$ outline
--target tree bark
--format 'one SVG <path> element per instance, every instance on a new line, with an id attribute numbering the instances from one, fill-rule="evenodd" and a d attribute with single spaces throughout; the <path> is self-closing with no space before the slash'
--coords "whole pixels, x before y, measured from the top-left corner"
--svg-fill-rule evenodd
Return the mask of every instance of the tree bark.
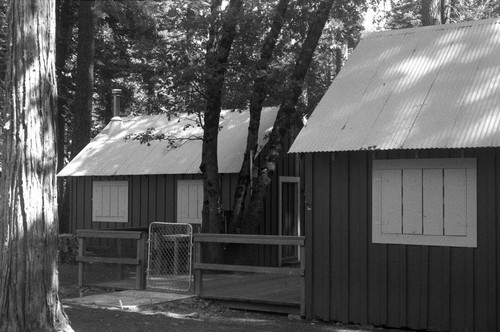
<path id="1" fill-rule="evenodd" d="M 10 0 L 8 17 L 9 31 L 7 78 L 7 109 L 3 151 L 4 155 L 3 173 L 0 182 L 2 197 L 0 204 L 1 225 L 0 232 L 0 331 L 50 331 L 59 330 L 72 331 L 59 299 L 58 292 L 57 251 L 58 220 L 57 216 L 55 171 L 57 159 L 56 135 L 57 97 L 55 71 L 55 1 Z"/>
<path id="2" fill-rule="evenodd" d="M 200 167 L 202 174 L 204 190 L 204 198 L 202 214 L 202 232 L 219 233 L 223 231 L 223 214 L 221 200 L 221 192 L 218 165 L 217 148 L 223 84 L 229 55 L 236 32 L 236 28 L 242 5 L 242 0 L 231 0 L 226 9 L 223 16 L 220 31 L 216 30 L 220 0 L 214 0 L 212 10 L 212 23 L 205 62 L 206 66 L 206 78 L 205 85 L 206 103 L 203 127 L 204 131 L 202 147 L 202 161 Z M 207 246 L 203 256 L 219 261 L 221 255 L 215 246 Z"/>
<path id="3" fill-rule="evenodd" d="M 289 5 L 289 0 L 280 0 L 276 7 L 270 30 L 266 36 L 262 47 L 260 60 L 256 63 L 256 69 L 257 75 L 254 81 L 252 94 L 250 100 L 249 114 L 250 114 L 246 148 L 242 165 L 239 173 L 237 186 L 235 191 L 233 209 L 233 216 L 230 226 L 231 232 L 237 232 L 241 230 L 241 225 L 245 207 L 245 202 L 247 197 L 251 174 L 251 159 L 255 156 L 257 151 L 258 135 L 263 102 L 267 95 L 267 70 L 271 61 L 274 49 L 278 39 L 285 20 L 285 16 Z"/>
<path id="4" fill-rule="evenodd" d="M 94 57 L 95 49 L 94 26 L 95 25 L 92 10 L 94 1 L 79 1 L 78 34 L 77 59 L 77 72 L 75 98 L 73 106 L 72 139 L 71 158 L 74 158 L 90 141 L 91 137 L 92 115 L 93 79 L 94 71 Z"/>
<path id="5" fill-rule="evenodd" d="M 250 232 L 256 233 L 259 221 L 263 218 L 263 201 L 276 170 L 276 166 L 279 158 L 283 150 L 283 140 L 285 135 L 290 133 L 293 126 L 301 121 L 297 113 L 296 115 L 295 109 L 302 91 L 302 86 L 313 58 L 314 53 L 325 25 L 329 17 L 333 4 L 334 0 L 323 0 L 319 5 L 317 11 L 309 25 L 308 31 L 295 65 L 285 97 L 280 107 L 268 142 L 266 146 L 267 151 L 265 164 L 258 179 L 258 183 L 254 186 L 251 197 L 251 204 L 249 226 Z"/>
<path id="6" fill-rule="evenodd" d="M 448 19 L 448 12 L 447 8 L 449 4 L 449 0 L 422 0 L 422 25 L 424 26 L 445 24 Z"/>
<path id="7" fill-rule="evenodd" d="M 58 157 L 57 173 L 64 167 L 66 140 L 66 131 L 65 110 L 67 107 L 67 84 L 65 81 L 65 66 L 69 53 L 69 47 L 71 42 L 72 30 L 74 24 L 72 11 L 73 9 L 72 0 L 56 0 L 56 31 L 57 35 L 56 54 L 56 64 L 57 82 L 59 89 L 59 93 L 57 101 L 58 107 L 57 123 Z M 58 211 L 60 227 L 60 232 L 65 233 L 69 231 L 69 209 L 68 190 L 66 190 L 66 179 L 62 178 L 58 178 Z"/>

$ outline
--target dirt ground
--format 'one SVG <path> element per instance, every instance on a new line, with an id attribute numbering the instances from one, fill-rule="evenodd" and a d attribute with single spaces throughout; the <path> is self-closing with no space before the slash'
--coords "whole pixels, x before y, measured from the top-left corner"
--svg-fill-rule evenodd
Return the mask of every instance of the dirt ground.
<path id="1" fill-rule="evenodd" d="M 290 317 L 286 315 L 272 314 L 230 309 L 211 302 L 195 298 L 173 301 L 137 312 L 115 309 L 95 308 L 83 306 L 65 306 L 65 311 L 68 315 L 74 330 L 83 332 L 144 331 L 152 332 L 157 331 L 266 331 L 287 332 L 302 331 L 306 332 L 329 331 L 333 332 L 364 331 L 389 331 L 380 329 L 354 326 L 343 326 L 330 323 L 314 322 L 302 320 L 298 317 Z M 80 289 L 77 285 L 77 265 L 64 264 L 59 266 L 60 295 L 61 299 L 95 294 L 112 291 L 111 289 L 105 289 L 86 287 Z"/>

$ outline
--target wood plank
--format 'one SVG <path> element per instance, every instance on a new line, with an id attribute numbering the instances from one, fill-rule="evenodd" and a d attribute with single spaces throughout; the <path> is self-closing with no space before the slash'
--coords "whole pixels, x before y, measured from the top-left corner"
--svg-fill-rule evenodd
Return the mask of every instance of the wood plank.
<path id="1" fill-rule="evenodd" d="M 157 199 L 157 193 L 158 177 L 160 177 L 156 175 L 155 175 L 148 176 L 148 224 L 155 221 L 160 221 L 158 218 L 156 211 Z"/>
<path id="2" fill-rule="evenodd" d="M 139 227 L 143 226 L 146 227 L 149 225 L 142 225 L 141 222 L 141 180 L 139 176 L 132 176 L 131 179 L 132 188 L 131 189 L 132 199 L 130 200 L 131 204 L 131 218 L 129 222 L 132 227 Z"/>
<path id="3" fill-rule="evenodd" d="M 165 179 L 167 175 L 158 175 L 157 177 L 156 175 L 157 185 L 156 190 L 155 201 L 156 213 L 155 211 L 157 221 L 165 221 L 166 219 L 166 199 L 167 201 L 166 194 L 166 188 Z"/>
<path id="4" fill-rule="evenodd" d="M 149 213 L 149 180 L 148 182 L 149 175 L 141 175 L 139 176 L 140 180 L 140 222 L 138 227 L 148 227 L 150 221 L 148 213 Z M 134 227 L 137 227 L 137 226 L 134 225 Z"/>
<path id="5" fill-rule="evenodd" d="M 250 244 L 273 245 L 304 245 L 305 241 L 305 236 L 291 236 L 269 235 L 260 235 L 238 234 L 225 234 L 203 233 L 193 234 L 193 241 L 196 242 L 204 243 L 208 242 L 213 243 L 229 243 Z"/>
<path id="6" fill-rule="evenodd" d="M 177 203 L 176 188 L 176 175 L 166 175 L 165 182 L 165 216 L 164 221 L 171 222 L 175 222 L 177 217 L 175 208 Z"/>
<path id="7" fill-rule="evenodd" d="M 443 219 L 443 169 L 424 169 L 423 172 L 423 233 L 426 235 L 443 235 L 444 222 Z"/>
<path id="8" fill-rule="evenodd" d="M 441 330 L 442 328 L 441 313 L 443 309 L 442 303 L 443 299 L 443 280 L 442 273 L 449 273 L 444 270 L 442 264 L 442 247 L 429 247 L 428 274 L 429 275 L 428 282 L 428 323 L 427 325 L 430 330 Z"/>
<path id="9" fill-rule="evenodd" d="M 331 175 L 332 183 L 330 188 L 331 192 L 330 206 L 332 207 L 331 214 L 331 227 L 330 231 L 331 243 L 331 250 L 330 255 L 332 264 L 330 269 L 331 279 L 331 292 L 330 290 L 331 306 L 330 315 L 332 320 L 336 320 L 340 321 L 342 318 L 342 291 L 344 286 L 342 282 L 342 273 L 349 273 L 341 268 L 342 250 L 344 251 L 343 244 L 342 225 L 348 225 L 348 190 L 349 181 L 348 174 L 348 153 L 338 153 L 332 164 Z"/>
<path id="10" fill-rule="evenodd" d="M 368 324 L 368 269 L 367 265 L 368 261 L 368 242 L 372 240 L 368 233 L 369 225 L 371 222 L 371 206 L 367 201 L 369 196 L 368 193 L 371 193 L 371 177 L 368 177 L 368 166 L 367 162 L 369 156 L 368 152 L 362 152 L 360 160 L 359 179 L 359 196 L 366 198 L 361 200 L 359 207 L 360 216 L 359 219 L 359 230 L 358 238 L 360 246 L 359 245 L 358 262 L 359 266 L 358 268 L 359 274 L 358 278 L 359 296 L 359 305 L 358 310 L 361 324 L 365 325 Z"/>
<path id="11" fill-rule="evenodd" d="M 408 246 L 407 249 L 407 289 L 406 287 L 407 297 L 404 307 L 407 312 L 407 322 L 404 326 L 414 329 L 420 329 L 421 302 L 421 280 L 420 272 L 421 254 L 419 246 Z"/>
<path id="12" fill-rule="evenodd" d="M 315 175 L 313 183 L 315 192 L 312 207 L 315 220 L 317 221 L 314 226 L 314 238 L 313 249 L 314 255 L 310 264 L 312 264 L 314 284 L 313 292 L 314 310 L 316 315 L 323 320 L 330 321 L 330 281 L 328 276 L 330 269 L 330 225 L 330 163 L 331 153 L 317 153 L 315 156 L 315 161 L 313 166 L 313 170 Z"/>
<path id="13" fill-rule="evenodd" d="M 477 196 L 477 218 L 478 222 L 477 233 L 477 241 L 478 245 L 474 252 L 474 265 L 473 263 L 474 275 L 474 328 L 475 331 L 488 331 L 488 306 L 490 290 L 488 284 L 490 269 L 489 265 L 490 261 L 489 255 L 490 255 L 489 231 L 490 227 L 488 224 L 492 222 L 498 224 L 494 215 L 490 217 L 490 211 L 489 205 L 493 204 L 492 197 L 493 195 L 491 185 L 494 181 L 495 177 L 492 171 L 487 151 L 477 152 L 477 181 L 478 185 Z M 466 286 L 464 279 L 464 287 Z"/>
<path id="14" fill-rule="evenodd" d="M 221 264 L 199 263 L 194 263 L 194 269 L 206 270 L 237 272 L 267 273 L 289 275 L 304 275 L 304 271 L 300 268 L 280 267 L 248 266 L 250 265 L 231 265 Z"/>
<path id="15" fill-rule="evenodd" d="M 399 245 L 387 245 L 388 266 L 387 267 L 387 311 L 388 315 L 387 320 L 388 326 L 395 327 L 401 326 L 400 321 L 400 309 L 404 304 L 400 303 L 400 298 L 399 293 L 401 290 L 400 279 L 399 274 L 400 270 L 399 266 L 400 264 Z"/>
<path id="16" fill-rule="evenodd" d="M 408 246 L 401 245 L 399 248 L 399 293 L 399 301 L 400 305 L 399 310 L 399 317 L 400 327 L 407 326 L 408 322 L 407 311 L 408 296 L 407 292 L 408 286 L 407 282 L 408 278 L 407 271 L 408 266 L 407 265 L 407 254 Z"/>
<path id="17" fill-rule="evenodd" d="M 350 276 L 351 278 L 349 267 L 350 262 L 349 239 L 349 221 L 350 223 L 349 213 L 350 185 L 348 181 L 348 186 L 345 195 L 346 205 L 345 210 L 346 216 L 346 220 L 340 220 L 341 224 L 339 237 L 337 239 L 340 243 L 341 248 L 340 255 L 340 265 L 336 268 L 340 269 L 341 276 L 340 274 L 342 288 L 340 292 L 341 317 L 341 321 L 347 323 L 349 320 L 349 290 Z M 347 165 L 344 175 L 349 182 L 349 167 L 351 163 L 351 159 L 352 153 L 345 152 L 347 153 L 342 153 L 342 157 L 347 159 L 346 163 Z"/>
<path id="18" fill-rule="evenodd" d="M 488 276 L 487 280 L 488 304 L 487 303 L 488 308 L 487 329 L 492 331 L 494 330 L 498 330 L 496 322 L 497 316 L 499 316 L 500 309 L 497 304 L 499 300 L 496 295 L 496 291 L 499 286 L 496 282 L 496 271 L 499 258 L 496 255 L 496 249 L 499 244 L 496 234 L 496 229 L 498 228 L 496 210 L 497 210 L 496 199 L 496 180 L 499 176 L 496 172 L 496 164 L 495 155 L 493 151 L 488 151 L 486 160 L 487 168 L 487 194 L 488 200 L 487 202 L 488 208 L 486 212 L 487 216 L 485 219 L 487 223 L 487 235 L 486 239 L 487 243 L 487 256 Z M 467 251 L 467 259 L 473 253 L 468 251 Z M 471 269 L 468 269 L 468 277 L 473 277 L 469 275 Z"/>
<path id="19" fill-rule="evenodd" d="M 83 217 L 83 221 L 84 227 L 82 228 L 91 229 L 97 226 L 92 221 L 92 177 L 83 177 L 83 190 L 82 192 L 83 202 L 80 201 L 82 210 L 78 213 L 82 213 Z"/>
<path id="20" fill-rule="evenodd" d="M 466 305 L 465 287 L 466 285 L 466 275 L 465 248 L 451 248 L 451 268 L 450 293 L 451 297 L 450 302 L 450 330 L 455 331 L 465 331 Z"/>
<path id="21" fill-rule="evenodd" d="M 109 230 L 99 230 L 83 229 L 81 230 L 77 230 L 76 233 L 77 237 L 82 238 L 111 238 L 132 239 L 140 239 L 141 235 L 141 231 L 131 231 Z"/>
<path id="22" fill-rule="evenodd" d="M 452 277 L 451 268 L 451 248 L 447 247 L 442 247 L 442 257 L 441 270 L 439 275 L 442 279 L 442 293 L 441 302 L 442 306 L 441 315 L 441 329 L 446 331 L 450 330 L 451 310 L 450 304 L 451 298 L 452 287 L 451 286 L 451 275 Z"/>
<path id="23" fill-rule="evenodd" d="M 403 215 L 402 219 L 403 225 L 403 234 L 423 234 L 422 199 L 422 170 L 418 169 L 405 169 L 403 172 L 402 194 L 403 208 Z"/>
<path id="24" fill-rule="evenodd" d="M 421 252 L 420 263 L 420 269 L 419 274 L 421 283 L 420 284 L 420 319 L 420 329 L 426 329 L 428 325 L 428 300 L 429 290 L 428 286 L 429 272 L 429 247 L 423 246 L 419 248 Z"/>
<path id="25" fill-rule="evenodd" d="M 366 270 L 364 271 L 363 266 L 365 262 L 362 257 L 362 251 L 366 250 L 363 248 L 366 244 L 366 240 L 361 235 L 364 231 L 364 226 L 366 215 L 366 205 L 360 197 L 366 197 L 366 187 L 364 169 L 363 165 L 364 161 L 364 155 L 360 153 L 350 154 L 349 191 L 348 195 L 349 199 L 349 226 L 348 235 L 349 265 L 349 272 L 350 280 L 348 284 L 348 296 L 349 321 L 363 323 L 363 319 L 360 314 L 363 309 L 366 310 L 366 304 L 363 299 L 368 295 L 363 293 L 363 283 L 362 279 L 366 279 Z"/>
<path id="26" fill-rule="evenodd" d="M 141 261 L 140 259 L 126 258 L 101 257 L 95 256 L 80 256 L 76 257 L 76 262 L 93 263 L 105 263 L 116 264 L 135 265 L 139 265 Z"/>
<path id="27" fill-rule="evenodd" d="M 497 259 L 496 264 L 496 280 L 494 281 L 496 286 L 496 293 L 493 294 L 496 298 L 496 312 L 500 312 L 500 227 L 496 227 L 495 237 L 496 236 L 495 242 L 496 244 L 496 255 Z M 496 207 L 500 206 L 500 149 L 495 149 L 496 155 L 495 161 L 496 165 L 495 174 L 496 174 L 495 199 Z M 497 315 L 496 320 L 496 330 L 500 330 L 500 315 Z M 498 221 L 500 218 L 500 209 L 497 208 L 495 216 Z"/>
<path id="28" fill-rule="evenodd" d="M 381 223 L 382 233 L 393 234 L 398 234 L 402 233 L 402 199 L 401 190 L 402 186 L 401 179 L 401 170 L 380 170 L 381 176 L 381 219 L 382 217 Z"/>
<path id="29" fill-rule="evenodd" d="M 466 169 L 444 169 L 444 227 L 445 235 L 458 236 L 464 236 L 468 233 L 466 231 L 467 223 L 467 200 Z"/>
<path id="30" fill-rule="evenodd" d="M 306 259 L 308 263 L 306 267 L 306 273 L 305 277 L 306 283 L 306 319 L 313 319 L 313 307 L 312 290 L 314 286 L 312 277 L 313 245 L 314 239 L 313 234 L 313 230 L 315 223 L 312 210 L 312 202 L 314 198 L 313 177 L 314 177 L 313 168 L 313 153 L 306 153 L 304 156 L 304 179 L 305 183 L 304 190 L 304 206 L 305 204 L 304 213 L 305 236 L 308 240 L 306 243 Z"/>

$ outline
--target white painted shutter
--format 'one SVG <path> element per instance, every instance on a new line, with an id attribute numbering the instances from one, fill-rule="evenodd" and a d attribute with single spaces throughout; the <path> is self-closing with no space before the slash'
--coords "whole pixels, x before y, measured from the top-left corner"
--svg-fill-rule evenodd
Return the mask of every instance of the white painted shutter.
<path id="1" fill-rule="evenodd" d="M 128 222 L 128 181 L 93 181 L 92 212 L 92 220 L 96 222 Z"/>
<path id="2" fill-rule="evenodd" d="M 203 184 L 202 180 L 179 180 L 177 184 L 178 197 L 177 204 L 177 222 L 180 223 L 201 224 L 202 220 L 203 196 Z"/>
<path id="3" fill-rule="evenodd" d="M 474 158 L 467 159 L 423 159 L 401 160 L 375 160 L 373 164 L 372 239 L 374 243 L 388 243 L 434 245 L 476 247 L 477 224 L 476 199 L 476 163 Z"/>

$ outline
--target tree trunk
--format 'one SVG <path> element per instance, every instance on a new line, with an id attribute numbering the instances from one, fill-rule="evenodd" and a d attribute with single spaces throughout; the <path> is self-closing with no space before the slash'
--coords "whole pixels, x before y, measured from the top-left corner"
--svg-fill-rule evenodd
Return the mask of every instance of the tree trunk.
<path id="1" fill-rule="evenodd" d="M 278 112 L 269 140 L 266 146 L 267 150 L 265 164 L 258 179 L 258 183 L 254 186 L 251 198 L 251 204 L 249 225 L 249 229 L 255 233 L 259 222 L 263 216 L 263 201 L 276 170 L 276 166 L 279 158 L 283 150 L 283 139 L 286 134 L 290 134 L 291 128 L 301 121 L 297 113 L 296 115 L 295 109 L 302 91 L 302 86 L 307 73 L 313 58 L 314 53 L 325 25 L 329 17 L 334 0 L 323 0 L 320 4 L 312 22 L 310 22 L 308 31 L 295 65 L 287 92 Z"/>
<path id="2" fill-rule="evenodd" d="M 202 161 L 200 167 L 203 179 L 204 197 L 202 216 L 202 232 L 213 233 L 221 233 L 223 229 L 223 215 L 221 199 L 220 179 L 218 169 L 218 159 L 217 148 L 223 83 L 232 43 L 236 34 L 236 28 L 242 5 L 242 0 L 231 0 L 228 5 L 223 16 L 220 30 L 217 34 L 216 26 L 220 1 L 214 0 L 212 8 L 212 23 L 206 57 L 206 79 L 205 84 L 206 104 L 204 122 L 203 127 L 204 131 L 202 147 Z M 205 246 L 204 255 L 208 260 L 217 261 L 221 260 L 221 252 L 219 246 Z"/>
<path id="3" fill-rule="evenodd" d="M 57 249 L 58 221 L 57 216 L 55 171 L 57 158 L 55 121 L 57 116 L 55 65 L 55 1 L 33 1 L 11 0 L 9 6 L 9 41 L 7 75 L 7 109 L 3 151 L 4 155 L 3 173 L 0 182 L 2 197 L 0 204 L 1 223 L 0 234 L 0 331 L 47 331 L 62 330 L 71 331 L 58 296 Z"/>
<path id="4" fill-rule="evenodd" d="M 65 114 L 64 114 L 67 107 L 67 83 L 64 81 L 65 77 L 65 66 L 69 53 L 69 47 L 71 42 L 72 30 L 74 24 L 72 12 L 72 0 L 57 0 L 56 21 L 57 40 L 56 51 L 56 64 L 57 82 L 59 90 L 59 95 L 57 101 L 58 105 L 57 126 L 58 131 L 57 135 L 58 145 L 58 158 L 57 173 L 64 167 L 65 153 L 65 135 L 66 131 Z M 58 209 L 60 229 L 61 234 L 69 231 L 69 206 L 68 191 L 66 190 L 66 179 L 62 178 L 57 178 L 58 196 Z"/>
<path id="5" fill-rule="evenodd" d="M 449 0 L 422 0 L 422 25 L 427 26 L 432 25 L 436 25 L 445 24 L 448 19 L 448 10 Z"/>
<path id="6" fill-rule="evenodd" d="M 267 70 L 271 61 L 274 49 L 284 23 L 286 13 L 288 8 L 289 0 L 280 0 L 276 7 L 274 16 L 269 33 L 266 36 L 262 48 L 260 61 L 256 64 L 256 70 L 257 74 L 253 86 L 253 91 L 250 100 L 250 104 L 249 111 L 250 115 L 247 139 L 247 143 L 242 166 L 239 173 L 237 186 L 235 191 L 233 209 L 233 217 L 230 226 L 231 232 L 237 232 L 241 231 L 241 227 L 245 202 L 250 184 L 251 168 L 251 159 L 255 156 L 257 151 L 258 135 L 263 101 L 264 101 L 267 94 L 266 90 L 267 80 Z"/>
<path id="7" fill-rule="evenodd" d="M 93 1 L 80 1 L 78 30 L 77 63 L 77 72 L 75 98 L 73 106 L 72 141 L 71 158 L 74 158 L 90 141 L 91 137 L 92 115 L 93 79 L 94 71 L 94 56 L 95 50 L 94 27 L 94 19 L 92 11 Z"/>

